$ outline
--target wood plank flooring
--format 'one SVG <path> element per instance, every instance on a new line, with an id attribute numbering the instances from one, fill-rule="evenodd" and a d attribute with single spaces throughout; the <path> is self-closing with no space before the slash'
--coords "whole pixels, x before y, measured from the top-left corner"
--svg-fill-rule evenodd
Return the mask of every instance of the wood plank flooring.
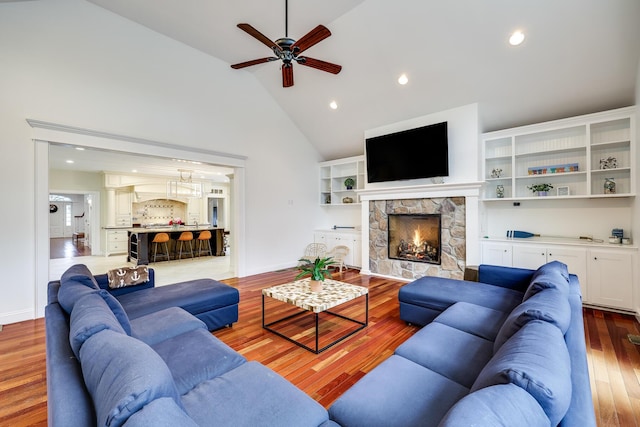
<path id="1" fill-rule="evenodd" d="M 289 282 L 297 274 L 293 269 L 238 279 L 230 279 L 224 281 L 239 289 L 241 297 L 239 322 L 232 327 L 214 332 L 216 336 L 249 359 L 261 362 L 282 375 L 326 407 L 355 382 L 393 353 L 394 349 L 412 335 L 419 328 L 407 325 L 399 319 L 397 293 L 403 282 L 367 276 L 360 276 L 355 270 L 333 275 L 335 279 L 369 287 L 370 296 L 369 326 L 317 356 L 261 328 L 261 288 Z M 593 396 L 599 426 L 640 426 L 640 346 L 634 346 L 627 339 L 627 333 L 640 334 L 640 327 L 634 317 L 584 308 L 588 358 Z M 44 318 L 4 326 L 0 334 L 0 426 L 46 426 L 46 383 Z M 362 304 L 357 301 L 345 308 L 347 314 L 356 316 L 362 312 Z M 336 325 L 332 322 L 325 322 L 323 333 L 332 334 Z M 273 314 L 280 310 L 276 305 Z"/>
<path id="2" fill-rule="evenodd" d="M 81 239 L 77 245 L 73 245 L 72 238 L 69 237 L 65 238 L 50 238 L 50 259 L 69 258 L 74 257 L 91 255 L 91 249 L 84 244 L 84 239 Z"/>

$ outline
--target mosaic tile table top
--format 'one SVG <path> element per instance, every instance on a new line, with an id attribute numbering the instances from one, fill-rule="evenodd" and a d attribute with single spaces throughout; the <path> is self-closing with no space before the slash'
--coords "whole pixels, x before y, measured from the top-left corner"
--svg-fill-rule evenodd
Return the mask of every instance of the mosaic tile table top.
<path id="1" fill-rule="evenodd" d="M 263 289 L 262 294 L 274 299 L 294 305 L 303 309 L 317 313 L 328 310 L 334 307 L 364 295 L 368 294 L 368 289 L 364 287 L 350 284 L 329 279 L 325 279 L 322 292 L 310 292 L 310 278 L 304 279 L 285 284 Z"/>

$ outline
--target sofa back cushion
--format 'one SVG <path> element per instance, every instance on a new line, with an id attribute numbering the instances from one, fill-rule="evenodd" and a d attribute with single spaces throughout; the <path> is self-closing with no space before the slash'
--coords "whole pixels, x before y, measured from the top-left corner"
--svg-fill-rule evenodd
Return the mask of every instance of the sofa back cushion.
<path id="1" fill-rule="evenodd" d="M 192 427 L 199 427 L 176 403 L 173 399 L 164 397 L 153 401 L 129 417 L 124 425 L 124 427 Z"/>
<path id="2" fill-rule="evenodd" d="M 86 265 L 82 264 L 76 264 L 67 269 L 62 275 L 60 281 L 63 286 L 66 282 L 70 280 L 74 280 L 80 282 L 86 286 L 97 290 L 99 287 L 97 282 L 92 274 Z"/>
<path id="3" fill-rule="evenodd" d="M 156 399 L 167 397 L 172 399 L 182 409 L 181 402 L 170 372 L 167 366 L 155 351 L 139 340 L 111 330 L 102 330 L 89 338 L 80 349 L 80 358 L 84 380 L 95 406 L 97 421 L 97 425 L 115 427 L 123 425 L 131 415 Z"/>
<path id="4" fill-rule="evenodd" d="M 519 305 L 510 313 L 498 332 L 494 342 L 494 353 L 512 336 L 523 326 L 531 320 L 542 320 L 552 324 L 559 328 L 562 334 L 566 333 L 571 321 L 571 308 L 567 296 L 557 289 L 549 288 L 537 293 Z"/>
<path id="5" fill-rule="evenodd" d="M 74 279 L 70 279 L 61 284 L 58 294 L 58 302 L 68 315 L 71 313 L 77 301 L 89 294 L 97 293 L 100 290 L 86 285 L 86 281 L 82 282 Z"/>
<path id="6" fill-rule="evenodd" d="M 532 395 L 543 409 L 552 425 L 557 425 L 564 416 L 570 405 L 572 389 L 571 376 L 571 365 L 569 355 L 562 332 L 555 326 L 542 320 L 532 320 L 525 325 L 508 340 L 501 347 L 480 373 L 472 387 L 471 392 L 497 384 L 515 384 Z"/>
<path id="7" fill-rule="evenodd" d="M 129 318 L 123 307 L 117 299 L 107 291 L 103 289 L 97 292 L 100 295 L 111 310 L 122 327 L 127 335 L 132 335 L 132 329 Z"/>
<path id="8" fill-rule="evenodd" d="M 546 427 L 550 426 L 550 421 L 541 407 L 529 393 L 514 384 L 501 384 L 484 388 L 469 394 L 455 404 L 440 422 L 439 427 L 482 426 L 513 426 Z"/>
<path id="9" fill-rule="evenodd" d="M 125 331 L 120 324 L 111 310 L 97 290 L 80 299 L 75 305 L 71 313 L 70 320 L 69 342 L 76 357 L 79 357 L 80 350 L 83 345 L 90 337 L 99 332 L 108 329 L 118 333 L 125 334 Z"/>
<path id="10" fill-rule="evenodd" d="M 569 293 L 569 274 L 566 264 L 557 261 L 553 261 L 546 264 L 537 269 L 532 276 L 530 284 L 524 294 L 523 301 L 525 301 L 532 296 L 544 289 L 553 288 L 561 292 L 567 297 Z"/>

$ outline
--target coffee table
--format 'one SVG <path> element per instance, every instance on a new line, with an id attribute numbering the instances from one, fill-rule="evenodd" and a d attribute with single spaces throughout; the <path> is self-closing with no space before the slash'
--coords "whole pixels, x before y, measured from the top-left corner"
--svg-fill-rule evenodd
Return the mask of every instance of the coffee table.
<path id="1" fill-rule="evenodd" d="M 329 279 L 325 279 L 322 292 L 311 292 L 309 283 L 311 279 L 307 278 L 285 284 L 262 289 L 262 324 L 263 328 L 308 350 L 317 354 L 329 348 L 366 327 L 368 323 L 369 294 L 367 288 Z M 311 347 L 270 327 L 310 312 L 315 316 L 315 349 Z M 358 328 L 340 336 L 326 346 L 319 348 L 319 313 L 325 313 L 360 325 Z M 269 297 L 295 306 L 303 310 L 283 317 L 269 323 L 265 324 L 265 297 Z M 365 297 L 365 321 L 354 319 L 328 310 L 363 296 Z"/>

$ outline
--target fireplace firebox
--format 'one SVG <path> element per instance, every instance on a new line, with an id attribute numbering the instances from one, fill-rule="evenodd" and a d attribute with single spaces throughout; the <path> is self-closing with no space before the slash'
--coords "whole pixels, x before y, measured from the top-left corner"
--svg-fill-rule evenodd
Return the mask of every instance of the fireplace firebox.
<path id="1" fill-rule="evenodd" d="M 388 214 L 388 255 L 390 259 L 394 259 L 435 264 L 441 265 L 441 214 Z"/>

